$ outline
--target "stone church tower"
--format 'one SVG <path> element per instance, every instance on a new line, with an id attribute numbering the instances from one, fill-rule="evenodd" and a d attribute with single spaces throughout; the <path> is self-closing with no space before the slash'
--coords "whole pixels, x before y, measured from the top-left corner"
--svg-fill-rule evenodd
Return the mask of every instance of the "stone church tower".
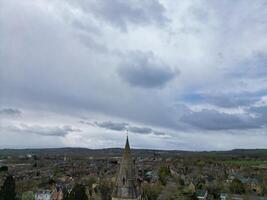
<path id="1" fill-rule="evenodd" d="M 131 156 L 130 146 L 129 143 L 128 137 L 127 135 L 126 143 L 122 159 L 120 165 L 119 171 L 117 177 L 115 187 L 113 191 L 112 198 L 112 200 L 140 200 L 141 196 L 139 191 L 137 187 L 136 171 L 134 163 Z"/>

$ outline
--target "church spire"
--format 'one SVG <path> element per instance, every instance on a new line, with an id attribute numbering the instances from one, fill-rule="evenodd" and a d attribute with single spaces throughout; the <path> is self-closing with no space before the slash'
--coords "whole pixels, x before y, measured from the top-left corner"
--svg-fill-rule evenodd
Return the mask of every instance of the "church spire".
<path id="1" fill-rule="evenodd" d="M 128 132 L 127 130 L 127 135 L 125 147 L 123 155 L 123 159 L 129 159 L 131 156 L 131 152 L 129 142 L 128 136 Z"/>
<path id="2" fill-rule="evenodd" d="M 128 132 L 127 131 L 127 135 L 125 147 L 122 159 L 120 163 L 120 167 L 118 173 L 114 190 L 112 196 L 112 200 L 124 200 L 128 199 L 135 200 L 139 199 L 140 196 L 137 187 L 136 171 L 133 160 L 132 161 L 131 153 L 128 136 Z"/>

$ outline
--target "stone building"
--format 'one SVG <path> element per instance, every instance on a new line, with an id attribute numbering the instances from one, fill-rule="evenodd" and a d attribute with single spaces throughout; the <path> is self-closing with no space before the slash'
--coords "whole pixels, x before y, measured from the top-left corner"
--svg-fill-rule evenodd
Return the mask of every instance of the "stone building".
<path id="1" fill-rule="evenodd" d="M 52 192 L 49 190 L 40 190 L 36 192 L 35 195 L 34 199 L 37 200 L 52 200 Z"/>
<path id="2" fill-rule="evenodd" d="M 122 159 L 120 163 L 120 166 L 115 185 L 112 196 L 112 200 L 140 200 L 141 198 L 140 192 L 137 186 L 136 170 L 135 167 L 133 160 L 131 156 L 131 152 L 129 143 L 128 136 L 127 136 L 125 148 L 124 150 Z"/>

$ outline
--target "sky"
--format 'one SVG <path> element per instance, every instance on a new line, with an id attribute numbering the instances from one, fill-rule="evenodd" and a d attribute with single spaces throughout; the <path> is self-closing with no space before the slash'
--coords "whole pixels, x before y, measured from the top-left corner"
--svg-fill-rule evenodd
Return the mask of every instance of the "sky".
<path id="1" fill-rule="evenodd" d="M 228 150 L 238 148 L 267 148 L 267 1 L 231 0 L 220 1 L 192 0 L 175 1 L 171 0 L 27 0 L 0 0 L 0 148 L 32 148 L 73 147 L 98 148 L 123 147 L 128 129 L 131 148 L 192 150 L 196 151 L 207 150 Z"/>

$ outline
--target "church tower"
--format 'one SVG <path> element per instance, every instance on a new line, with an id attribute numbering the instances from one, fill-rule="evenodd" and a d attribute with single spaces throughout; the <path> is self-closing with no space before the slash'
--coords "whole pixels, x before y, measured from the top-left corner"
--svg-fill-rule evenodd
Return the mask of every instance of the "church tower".
<path id="1" fill-rule="evenodd" d="M 141 199 L 141 196 L 137 187 L 136 171 L 134 163 L 131 156 L 131 152 L 128 138 L 128 134 L 127 137 L 122 159 L 120 163 L 120 166 L 116 181 L 115 187 L 113 191 L 112 198 L 112 200 L 137 200 Z"/>

